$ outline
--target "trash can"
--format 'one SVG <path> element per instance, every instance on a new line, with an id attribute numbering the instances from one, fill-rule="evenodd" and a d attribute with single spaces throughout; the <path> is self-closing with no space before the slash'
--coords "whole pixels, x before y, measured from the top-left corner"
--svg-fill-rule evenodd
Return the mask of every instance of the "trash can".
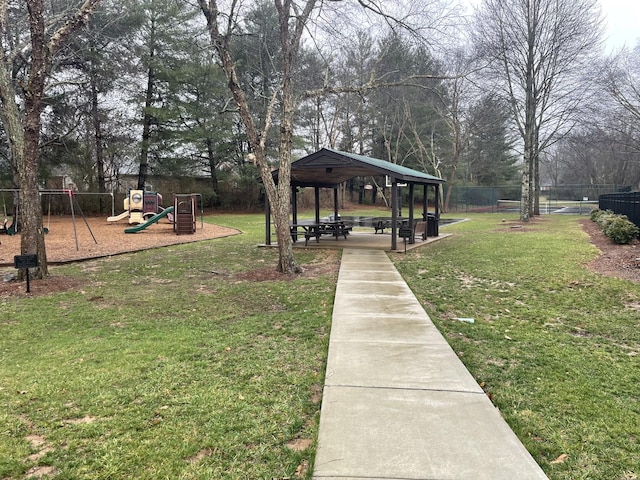
<path id="1" fill-rule="evenodd" d="M 439 232 L 438 219 L 435 214 L 428 214 L 427 217 L 427 237 L 435 237 L 439 236 Z"/>

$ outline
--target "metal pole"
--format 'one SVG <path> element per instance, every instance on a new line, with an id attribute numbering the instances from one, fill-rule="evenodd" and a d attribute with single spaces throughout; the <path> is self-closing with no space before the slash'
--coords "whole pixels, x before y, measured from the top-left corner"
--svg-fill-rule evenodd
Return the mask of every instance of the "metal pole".
<path id="1" fill-rule="evenodd" d="M 93 239 L 95 244 L 97 244 L 98 243 L 86 219 L 79 203 L 76 198 L 77 205 L 82 217 L 84 222 L 88 229 Z M 72 203 L 73 201 L 74 195 L 72 191 L 70 191 L 70 195 L 72 199 Z"/>
<path id="2" fill-rule="evenodd" d="M 75 216 L 73 203 L 73 199 L 71 190 L 67 191 L 70 201 L 70 206 L 71 210 L 74 233 L 76 247 L 76 251 L 79 251 L 79 247 L 77 233 L 76 225 L 75 220 Z"/>

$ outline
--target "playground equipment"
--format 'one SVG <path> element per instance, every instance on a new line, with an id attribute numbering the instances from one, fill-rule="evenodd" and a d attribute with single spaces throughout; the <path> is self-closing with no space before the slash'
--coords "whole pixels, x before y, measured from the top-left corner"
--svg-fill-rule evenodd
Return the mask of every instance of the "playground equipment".
<path id="1" fill-rule="evenodd" d="M 174 207 L 172 206 L 163 210 L 159 213 L 149 218 L 146 222 L 138 224 L 137 226 L 129 227 L 124 230 L 125 233 L 136 233 L 159 221 L 162 218 L 167 217 L 174 212 Z"/>
<path id="2" fill-rule="evenodd" d="M 158 207 L 161 211 L 147 219 L 146 221 L 135 226 L 125 229 L 125 233 L 137 233 L 156 223 L 162 218 L 167 217 L 173 225 L 173 230 L 177 235 L 186 234 L 194 234 L 196 231 L 197 199 L 202 197 L 200 193 L 193 194 L 174 194 L 174 205 L 166 208 Z M 122 213 L 119 218 L 125 218 Z M 202 218 L 200 223 L 204 224 Z M 151 210 L 150 203 L 148 209 Z"/>
<path id="3" fill-rule="evenodd" d="M 107 217 L 107 222 L 116 222 L 128 218 L 130 224 L 143 224 L 151 218 L 164 211 L 162 207 L 162 195 L 156 192 L 146 192 L 142 190 L 134 190 L 132 189 L 124 200 L 124 212 L 116 216 Z M 166 215 L 171 222 L 172 219 L 168 211 Z"/>
<path id="4" fill-rule="evenodd" d="M 194 234 L 196 231 L 196 202 L 197 194 L 176 194 L 174 197 L 174 210 L 175 216 L 174 227 L 174 231 L 177 235 L 186 234 Z"/>

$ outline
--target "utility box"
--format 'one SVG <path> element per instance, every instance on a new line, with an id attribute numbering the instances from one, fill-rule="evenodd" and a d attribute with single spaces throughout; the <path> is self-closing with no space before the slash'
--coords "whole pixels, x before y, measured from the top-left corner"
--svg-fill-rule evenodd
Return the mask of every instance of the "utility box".
<path id="1" fill-rule="evenodd" d="M 184 194 L 176 194 L 174 197 L 174 231 L 177 235 L 186 234 L 194 234 L 196 230 L 196 195 Z"/>

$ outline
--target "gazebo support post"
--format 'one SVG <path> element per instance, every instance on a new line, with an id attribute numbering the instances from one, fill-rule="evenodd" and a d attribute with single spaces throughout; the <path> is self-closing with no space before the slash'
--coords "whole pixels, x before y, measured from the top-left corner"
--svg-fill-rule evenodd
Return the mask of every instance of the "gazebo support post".
<path id="1" fill-rule="evenodd" d="M 415 184 L 410 182 L 409 187 L 409 227 L 413 234 L 409 238 L 409 243 L 414 245 L 415 241 L 415 235 L 413 231 L 414 217 L 414 202 Z"/>
<path id="2" fill-rule="evenodd" d="M 320 191 L 319 187 L 314 187 L 315 208 L 315 221 L 317 225 L 320 221 Z"/>
<path id="3" fill-rule="evenodd" d="M 271 223 L 270 216 L 271 218 L 270 209 L 270 204 L 267 196 L 265 194 L 265 245 L 271 245 Z"/>
<path id="4" fill-rule="evenodd" d="M 297 187 L 292 187 L 291 190 L 291 201 L 292 219 L 292 223 L 297 224 L 298 222 L 297 200 L 297 195 L 298 191 Z"/>
<path id="5" fill-rule="evenodd" d="M 424 183 L 423 188 L 423 208 L 422 217 L 423 221 L 428 222 L 428 185 Z M 426 227 L 425 229 L 425 240 L 428 236 L 427 232 L 428 230 Z"/>
<path id="6" fill-rule="evenodd" d="M 425 221 L 427 220 L 428 208 L 428 185 L 426 184 L 424 185 L 423 186 L 423 220 Z"/>
<path id="7" fill-rule="evenodd" d="M 293 185 L 291 194 L 292 224 L 297 225 L 298 221 L 297 198 L 298 188 Z M 297 241 L 297 226 L 294 231 L 293 237 L 292 239 L 294 242 Z"/>
<path id="8" fill-rule="evenodd" d="M 339 200 L 338 191 L 338 187 L 334 187 L 333 191 L 334 195 L 334 221 L 338 221 L 338 198 Z"/>
<path id="9" fill-rule="evenodd" d="M 394 178 L 392 182 L 391 193 L 392 212 L 391 233 L 391 250 L 397 250 L 397 232 L 398 210 L 398 187 L 397 180 Z"/>

